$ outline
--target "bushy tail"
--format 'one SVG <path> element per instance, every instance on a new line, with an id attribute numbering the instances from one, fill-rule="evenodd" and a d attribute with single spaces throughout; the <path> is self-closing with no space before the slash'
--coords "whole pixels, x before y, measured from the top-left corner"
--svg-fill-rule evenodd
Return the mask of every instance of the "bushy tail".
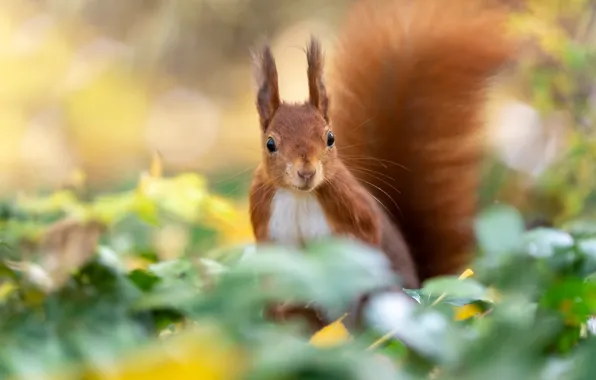
<path id="1" fill-rule="evenodd" d="M 411 249 L 421 280 L 438 275 L 457 273 L 469 261 L 474 241 L 472 220 L 476 212 L 479 171 L 483 150 L 482 121 L 488 81 L 514 52 L 505 32 L 506 13 L 487 3 L 473 0 L 360 0 L 349 11 L 332 58 L 330 118 L 336 135 L 340 155 L 345 162 L 387 209 L 400 228 Z"/>

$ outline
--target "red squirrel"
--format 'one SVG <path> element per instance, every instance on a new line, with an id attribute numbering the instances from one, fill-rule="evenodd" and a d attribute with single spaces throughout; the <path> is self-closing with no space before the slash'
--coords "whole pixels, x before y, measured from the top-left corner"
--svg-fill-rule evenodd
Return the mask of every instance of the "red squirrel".
<path id="1" fill-rule="evenodd" d="M 405 288 L 416 288 L 429 277 L 458 273 L 470 260 L 474 242 L 472 220 L 475 214 L 483 144 L 478 138 L 482 130 L 482 115 L 488 82 L 512 56 L 513 47 L 504 30 L 507 12 L 491 2 L 472 0 L 361 0 L 351 7 L 339 33 L 332 65 L 332 85 L 328 91 L 323 71 L 324 59 L 320 43 L 313 36 L 306 51 L 309 97 L 305 103 L 291 104 L 281 101 L 275 58 L 267 45 L 254 57 L 258 90 L 256 104 L 260 120 L 262 161 L 256 170 L 250 192 L 250 215 L 256 241 L 298 245 L 329 235 L 351 237 L 376 247 L 385 253 Z"/>

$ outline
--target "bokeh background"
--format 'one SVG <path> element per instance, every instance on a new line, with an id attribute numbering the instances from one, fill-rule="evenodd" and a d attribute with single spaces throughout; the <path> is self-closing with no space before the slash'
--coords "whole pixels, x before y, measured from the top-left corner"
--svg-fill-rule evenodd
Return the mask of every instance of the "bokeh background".
<path id="1" fill-rule="evenodd" d="M 209 332 L 152 355 L 143 350 L 133 362 L 136 373 L 125 377 L 82 376 L 86 378 L 133 379 L 143 367 L 146 380 L 172 374 L 179 378 L 225 378 L 256 357 L 252 379 L 295 378 L 285 374 L 314 368 L 326 378 L 347 379 L 346 371 L 383 379 L 383 364 L 363 356 L 364 350 L 328 352 L 305 356 L 303 344 L 253 317 L 267 299 L 248 268 L 279 277 L 277 299 L 324 299 L 327 307 L 349 302 L 363 289 L 381 279 L 373 254 L 352 246 L 329 247 L 313 261 L 280 249 L 244 268 L 236 264 L 254 251 L 248 213 L 247 200 L 249 179 L 260 158 L 258 119 L 255 108 L 250 49 L 269 39 L 277 60 L 283 99 L 302 100 L 307 92 L 304 47 L 311 33 L 320 37 L 331 61 L 335 34 L 350 0 L 0 0 L 0 341 L 0 377 L 19 374 L 39 379 L 55 370 L 63 374 L 67 363 L 112 374 L 124 350 L 132 350 L 160 339 L 199 326 Z M 523 41 L 518 55 L 491 89 L 486 115 L 488 152 L 481 191 L 482 207 L 507 202 L 523 213 L 505 207 L 480 219 L 481 245 L 490 260 L 517 245 L 526 223 L 562 225 L 596 217 L 596 141 L 593 130 L 596 104 L 596 0 L 497 0 L 510 7 L 510 32 Z M 539 377 L 530 373 L 539 355 L 547 371 L 560 368 L 559 356 L 547 355 L 542 332 L 556 330 L 526 317 L 539 298 L 542 311 L 553 309 L 564 313 L 550 347 L 567 353 L 586 331 L 585 322 L 596 310 L 596 285 L 585 278 L 594 277 L 596 240 L 574 240 L 566 232 L 551 230 L 533 236 L 541 242 L 529 255 L 516 255 L 497 269 L 492 261 L 480 262 L 476 275 L 503 291 L 503 306 L 485 320 L 484 305 L 477 325 L 450 342 L 425 333 L 437 330 L 437 314 L 400 326 L 416 343 L 414 352 L 443 352 L 427 363 L 411 355 L 414 373 L 426 373 L 438 363 L 454 363 L 452 353 L 459 352 L 455 374 L 467 369 L 469 378 L 501 379 L 504 371 L 522 379 Z M 478 285 L 454 278 L 437 282 L 423 298 L 438 295 L 445 288 L 476 294 Z M 592 378 L 593 351 L 579 351 L 581 362 L 567 362 L 590 375 L 567 378 Z M 404 372 L 403 360 L 410 352 L 398 344 L 385 349 Z M 229 337 L 239 338 L 241 353 L 219 347 Z M 445 321 L 454 319 L 452 306 L 438 304 Z M 569 245 L 563 256 L 555 256 L 553 246 L 562 242 Z M 331 330 L 336 341 L 350 338 L 345 329 Z M 210 335 L 210 324 L 225 332 L 226 339 Z M 593 239 L 596 232 L 593 222 L 581 231 Z M 173 351 L 188 353 L 186 360 L 170 356 Z M 469 318 L 479 310 L 462 308 Z M 445 323 L 444 331 L 452 331 L 453 325 Z"/>
<path id="2" fill-rule="evenodd" d="M 314 1 L 262 0 L 2 0 L 0 14 L 0 197 L 12 197 L 19 192 L 50 191 L 82 180 L 94 192 L 131 187 L 148 166 L 152 153 L 160 152 L 165 173 L 198 172 L 208 177 L 210 187 L 222 195 L 237 199 L 239 207 L 246 207 L 247 182 L 259 158 L 257 116 L 254 107 L 250 49 L 266 39 L 271 41 L 279 66 L 282 97 L 289 100 L 303 99 L 306 93 L 304 46 L 311 32 L 320 37 L 332 59 L 334 33 L 350 0 Z M 596 2 L 585 0 L 506 1 L 511 9 L 511 30 L 525 39 L 518 59 L 492 94 L 493 100 L 487 114 L 490 132 L 487 142 L 495 155 L 487 164 L 483 202 L 508 201 L 534 217 L 563 221 L 589 211 L 594 187 L 593 110 L 596 99 L 593 52 Z"/>
<path id="3" fill-rule="evenodd" d="M 311 31 L 324 38 L 331 36 L 335 23 L 348 1 L 332 1 L 324 5 L 317 1 L 298 2 L 258 0 L 205 1 L 201 0 L 147 1 L 18 1 L 3 1 L 0 10 L 0 69 L 3 74 L 1 101 L 0 170 L 3 195 L 18 189 L 54 188 L 68 181 L 78 169 L 85 173 L 90 185 L 99 188 L 111 187 L 137 175 L 147 164 L 149 155 L 156 149 L 162 154 L 165 168 L 170 172 L 196 170 L 216 177 L 253 166 L 259 156 L 257 119 L 254 107 L 250 48 L 264 38 L 271 39 L 278 56 L 282 92 L 286 99 L 300 99 L 306 89 L 303 46 Z"/>

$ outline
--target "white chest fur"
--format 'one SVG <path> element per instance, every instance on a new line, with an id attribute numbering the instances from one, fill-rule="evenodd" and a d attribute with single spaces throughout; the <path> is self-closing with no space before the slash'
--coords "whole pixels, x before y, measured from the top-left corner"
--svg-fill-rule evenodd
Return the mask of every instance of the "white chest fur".
<path id="1" fill-rule="evenodd" d="M 330 235 L 331 229 L 323 210 L 318 200 L 314 194 L 307 193 L 303 194 L 298 193 L 287 190 L 281 189 L 276 191 L 272 203 L 271 215 L 269 223 L 269 234 L 271 239 L 282 244 L 298 246 L 305 242 Z"/>

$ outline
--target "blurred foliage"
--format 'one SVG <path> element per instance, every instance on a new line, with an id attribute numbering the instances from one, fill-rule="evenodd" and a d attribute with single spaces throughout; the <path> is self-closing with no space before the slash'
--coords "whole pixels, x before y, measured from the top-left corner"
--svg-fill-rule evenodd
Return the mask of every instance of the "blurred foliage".
<path id="1" fill-rule="evenodd" d="M 254 111 L 250 49 L 265 38 L 275 41 L 283 40 L 283 52 L 276 54 L 284 67 L 302 67 L 302 51 L 286 47 L 299 44 L 314 29 L 324 39 L 348 0 L 336 0 L 322 5 L 317 1 L 230 0 L 226 1 L 198 0 L 103 1 L 89 0 L 5 0 L 0 7 L 0 71 L 4 74 L 0 97 L 0 113 L 3 127 L 0 131 L 0 195 L 4 196 L 18 189 L 53 188 L 67 182 L 72 172 L 82 168 L 89 176 L 89 185 L 105 190 L 133 177 L 155 148 L 162 153 L 169 169 L 176 172 L 196 170 L 221 176 L 245 169 L 258 159 L 258 121 Z M 307 84 L 301 79 L 292 81 L 293 75 L 284 75 L 280 83 L 287 98 Z"/>
<path id="2" fill-rule="evenodd" d="M 342 322 L 357 295 L 401 283 L 381 253 L 356 243 L 333 240 L 313 244 L 301 252 L 279 246 L 255 247 L 249 242 L 222 248 L 236 239 L 244 222 L 231 201 L 207 191 L 204 178 L 193 174 L 163 177 L 158 158 L 133 190 L 82 199 L 82 188 L 23 198 L 5 205 L 2 218 L 2 263 L 0 267 L 0 377 L 31 379 L 156 379 L 171 376 L 180 379 L 398 379 L 502 378 L 504 374 L 513 379 L 586 379 L 596 374 L 589 356 L 596 354 L 591 315 L 596 314 L 596 223 L 576 223 L 558 228 L 525 229 L 523 217 L 514 207 L 498 205 L 481 212 L 475 224 L 481 254 L 470 269 L 459 277 L 447 276 L 428 280 L 421 288 L 375 298 L 366 311 L 366 329 L 350 332 Z M 262 317 L 268 304 L 288 301 L 317 304 L 328 318 L 336 321 L 312 336 L 297 323 L 275 324 Z M 156 230 L 171 223 L 188 232 L 184 241 L 169 245 L 177 248 L 173 254 L 154 241 Z M 207 247 L 202 244 L 210 228 L 214 233 L 214 242 Z"/>
<path id="3" fill-rule="evenodd" d="M 507 89 L 509 96 L 528 104 L 537 112 L 542 134 L 530 136 L 531 125 L 515 124 L 510 128 L 517 128 L 522 141 L 511 149 L 521 151 L 519 160 L 529 159 L 530 152 L 540 150 L 541 160 L 531 172 L 517 170 L 498 162 L 489 166 L 484 195 L 485 203 L 492 203 L 496 198 L 514 204 L 526 213 L 553 223 L 562 223 L 581 216 L 593 217 L 596 211 L 596 183 L 593 174 L 596 170 L 596 149 L 594 132 L 596 88 L 596 2 L 589 0 L 562 1 L 556 0 L 526 0 L 517 2 L 517 10 L 511 15 L 511 31 L 524 42 L 520 48 L 519 57 L 512 68 Z M 524 132 L 529 134 L 523 139 Z"/>

